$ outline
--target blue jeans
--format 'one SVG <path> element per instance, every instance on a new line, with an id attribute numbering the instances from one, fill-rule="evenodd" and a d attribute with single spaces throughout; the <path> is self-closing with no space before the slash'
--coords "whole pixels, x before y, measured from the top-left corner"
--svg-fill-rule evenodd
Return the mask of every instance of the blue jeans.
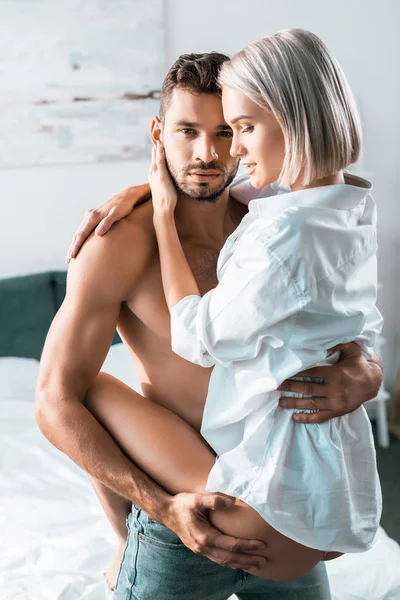
<path id="1" fill-rule="evenodd" d="M 172 531 L 162 524 L 149 518 L 147 514 L 135 504 L 127 520 L 128 537 L 118 577 L 114 600 L 227 600 L 232 594 L 236 594 L 239 600 L 331 600 L 325 564 L 320 563 L 306 575 L 299 579 L 291 581 L 277 582 L 255 576 L 241 570 L 221 566 L 204 557 L 189 550 Z"/>

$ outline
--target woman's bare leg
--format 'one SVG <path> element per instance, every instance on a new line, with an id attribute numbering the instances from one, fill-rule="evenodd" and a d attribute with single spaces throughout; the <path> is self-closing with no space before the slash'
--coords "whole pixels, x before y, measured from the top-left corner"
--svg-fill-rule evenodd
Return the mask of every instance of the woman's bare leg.
<path id="1" fill-rule="evenodd" d="M 126 524 L 126 520 L 131 510 L 132 503 L 119 495 L 113 490 L 95 478 L 89 475 L 90 480 L 102 507 L 120 543 L 125 543 L 128 533 Z"/>
<path id="2" fill-rule="evenodd" d="M 171 411 L 141 396 L 121 382 L 109 375 L 101 373 L 89 391 L 85 402 L 86 406 L 111 435 L 127 455 L 137 465 L 168 492 L 172 494 L 183 492 L 204 492 L 209 473 L 215 461 L 215 455 L 200 434 L 187 423 Z M 280 534 L 264 521 L 258 513 L 244 502 L 238 499 L 233 507 L 211 512 L 210 519 L 217 528 L 229 535 L 250 539 L 261 539 L 267 543 L 267 550 L 256 553 L 266 555 L 267 563 L 254 574 L 271 579 L 294 579 L 303 575 L 321 560 L 322 552 L 304 547 Z"/>
<path id="3" fill-rule="evenodd" d="M 111 525 L 117 536 L 118 544 L 118 549 L 111 563 L 103 574 L 110 590 L 114 590 L 125 546 L 128 533 L 126 524 L 126 520 L 131 510 L 131 502 L 119 495 L 101 482 L 95 478 L 89 475 L 89 478 L 102 507 Z"/>
<path id="4" fill-rule="evenodd" d="M 132 461 L 168 491 L 172 494 L 185 491 L 195 491 L 181 486 L 189 485 L 192 475 L 197 482 L 199 473 L 204 471 L 204 461 L 209 464 L 208 473 L 214 463 L 215 456 L 202 438 L 194 429 L 172 412 L 146 399 L 115 378 L 101 372 L 85 398 L 85 405 L 110 434 L 116 442 Z M 126 518 L 131 509 L 131 504 L 96 479 L 89 477 L 101 505 L 118 539 L 118 548 L 116 554 L 104 574 L 109 588 L 114 590 L 127 537 Z M 162 478 L 161 474 L 166 460 L 173 467 L 168 458 L 179 452 L 181 447 L 196 448 L 200 441 L 202 452 L 187 463 L 187 470 L 183 472 L 172 468 L 169 478 Z M 178 449 L 174 433 L 178 425 L 182 436 Z M 178 484 L 178 488 L 168 486 L 172 478 Z M 158 440 L 161 444 L 155 449 L 153 440 Z M 161 471 L 151 467 L 155 464 L 161 467 Z M 160 462 L 160 450 L 164 459 Z M 170 448 L 173 441 L 174 449 Z"/>

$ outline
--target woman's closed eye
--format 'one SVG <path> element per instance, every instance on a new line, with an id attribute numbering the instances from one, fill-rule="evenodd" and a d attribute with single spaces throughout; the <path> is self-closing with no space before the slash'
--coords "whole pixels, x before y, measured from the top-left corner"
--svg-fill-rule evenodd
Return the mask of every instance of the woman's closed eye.
<path id="1" fill-rule="evenodd" d="M 241 130 L 241 133 L 250 133 L 254 130 L 254 126 L 249 126 L 245 127 L 245 128 Z"/>

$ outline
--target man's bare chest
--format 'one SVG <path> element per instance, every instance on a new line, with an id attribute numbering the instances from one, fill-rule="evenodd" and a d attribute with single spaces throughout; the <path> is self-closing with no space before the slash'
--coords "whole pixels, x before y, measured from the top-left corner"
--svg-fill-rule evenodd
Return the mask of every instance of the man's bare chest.
<path id="1" fill-rule="evenodd" d="M 126 302 L 126 306 L 135 318 L 123 321 L 130 323 L 130 328 L 141 329 L 143 334 L 143 327 L 147 328 L 160 340 L 164 340 L 170 348 L 170 316 L 163 289 L 159 257 L 155 256 L 151 264 L 147 267 L 145 272 L 133 291 L 130 299 Z M 213 249 L 190 245 L 192 246 L 184 246 L 184 252 L 196 281 L 202 295 L 217 286 L 218 282 L 216 270 L 219 252 Z"/>
<path id="2" fill-rule="evenodd" d="M 185 246 L 184 249 L 185 255 L 199 288 L 201 295 L 203 295 L 211 289 L 217 286 L 218 282 L 216 271 L 219 252 L 213 249 L 199 246 Z"/>

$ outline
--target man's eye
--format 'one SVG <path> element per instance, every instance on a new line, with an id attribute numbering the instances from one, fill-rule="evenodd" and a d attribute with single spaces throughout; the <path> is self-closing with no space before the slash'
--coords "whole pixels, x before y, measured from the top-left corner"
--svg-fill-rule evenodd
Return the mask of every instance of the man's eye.
<path id="1" fill-rule="evenodd" d="M 233 134 L 231 131 L 222 131 L 218 133 L 218 136 L 230 138 L 232 138 Z"/>
<path id="2" fill-rule="evenodd" d="M 181 133 L 186 134 L 194 134 L 195 132 L 195 130 L 187 128 L 184 128 L 180 130 Z"/>

